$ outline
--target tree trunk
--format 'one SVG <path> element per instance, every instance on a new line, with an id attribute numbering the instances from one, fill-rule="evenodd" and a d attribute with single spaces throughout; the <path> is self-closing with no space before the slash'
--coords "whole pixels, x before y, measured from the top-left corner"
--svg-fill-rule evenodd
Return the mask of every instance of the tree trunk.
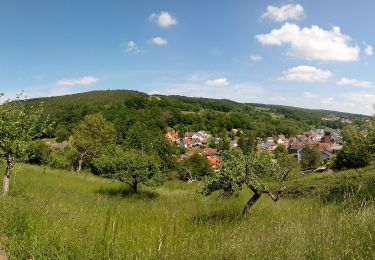
<path id="1" fill-rule="evenodd" d="M 3 195 L 7 195 L 9 192 L 10 180 L 11 172 L 13 165 L 13 157 L 11 153 L 8 153 L 6 157 L 6 171 L 3 180 Z"/>
<path id="2" fill-rule="evenodd" d="M 82 168 L 83 160 L 83 155 L 81 155 L 79 161 L 78 160 L 78 165 L 77 172 L 81 172 Z"/>
<path id="3" fill-rule="evenodd" d="M 250 199 L 247 203 L 243 210 L 243 215 L 245 218 L 248 214 L 251 207 L 258 201 L 261 196 L 261 194 L 255 193 Z"/>
<path id="4" fill-rule="evenodd" d="M 137 182 L 133 182 L 133 184 L 131 186 L 134 193 L 137 193 L 138 191 L 138 183 Z"/>

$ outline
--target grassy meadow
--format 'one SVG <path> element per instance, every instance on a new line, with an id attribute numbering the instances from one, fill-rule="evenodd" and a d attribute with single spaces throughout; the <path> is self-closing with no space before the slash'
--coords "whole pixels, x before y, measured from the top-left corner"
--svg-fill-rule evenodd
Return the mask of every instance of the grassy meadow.
<path id="1" fill-rule="evenodd" d="M 142 188 L 140 194 L 133 195 L 120 183 L 86 174 L 80 174 L 25 165 L 18 165 L 12 181 L 10 197 L 0 198 L 0 235 L 1 241 L 11 259 L 375 259 L 375 168 L 369 168 L 358 171 L 349 171 L 336 174 L 302 176 L 292 181 L 286 197 L 275 203 L 265 196 L 252 208 L 249 217 L 245 219 L 241 216 L 242 208 L 251 194 L 245 190 L 239 197 L 220 202 L 217 194 L 207 198 L 195 193 L 199 188 L 199 183 L 189 184 L 177 181 L 170 181 L 163 186 L 154 190 Z"/>

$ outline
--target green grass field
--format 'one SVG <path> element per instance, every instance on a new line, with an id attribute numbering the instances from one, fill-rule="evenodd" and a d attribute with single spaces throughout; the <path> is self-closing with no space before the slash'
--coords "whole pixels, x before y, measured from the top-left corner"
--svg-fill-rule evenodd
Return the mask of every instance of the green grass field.
<path id="1" fill-rule="evenodd" d="M 11 195 L 6 198 L 0 198 L 0 236 L 7 252 L 11 259 L 375 259 L 375 205 L 373 197 L 375 193 L 375 168 L 370 168 L 359 171 L 347 171 L 339 174 L 301 177 L 293 181 L 286 197 L 275 203 L 265 196 L 252 209 L 248 218 L 241 218 L 241 211 L 250 194 L 245 190 L 240 197 L 220 202 L 217 195 L 207 198 L 195 193 L 200 184 L 188 184 L 176 181 L 172 181 L 155 190 L 145 189 L 138 195 L 132 195 L 117 182 L 88 175 L 48 169 L 44 172 L 42 168 L 23 165 L 18 165 L 19 169 L 13 177 Z"/>

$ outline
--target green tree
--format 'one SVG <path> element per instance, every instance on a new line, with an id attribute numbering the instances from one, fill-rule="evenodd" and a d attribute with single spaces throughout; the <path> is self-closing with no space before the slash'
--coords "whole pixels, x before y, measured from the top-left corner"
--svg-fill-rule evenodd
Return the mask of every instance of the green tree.
<path id="1" fill-rule="evenodd" d="M 241 148 L 244 154 L 247 154 L 256 150 L 257 148 L 257 142 L 256 135 L 254 131 L 244 131 L 240 133 L 240 134 L 238 142 L 238 147 Z"/>
<path id="2" fill-rule="evenodd" d="M 159 160 L 161 165 L 163 169 L 167 170 L 174 170 L 176 167 L 176 155 L 178 151 L 177 147 L 169 142 L 161 132 L 160 130 L 156 130 L 152 131 L 148 129 L 146 125 L 140 122 L 136 122 L 130 128 L 126 136 L 124 143 L 124 147 L 127 149 L 131 149 L 136 150 L 142 153 L 152 155 Z"/>
<path id="3" fill-rule="evenodd" d="M 207 159 L 203 156 L 197 153 L 195 153 L 192 155 L 184 161 L 180 170 L 180 175 L 183 179 L 194 180 L 201 180 L 205 178 L 203 177 L 209 176 L 213 174 L 213 171 Z"/>
<path id="4" fill-rule="evenodd" d="M 89 163 L 94 157 L 99 155 L 101 151 L 110 145 L 114 145 L 116 141 L 116 131 L 112 123 L 108 122 L 103 116 L 100 112 L 99 114 L 88 115 L 73 129 L 72 142 L 73 147 L 76 149 L 78 155 L 79 155 L 77 171 L 81 171 L 84 162 Z"/>
<path id="5" fill-rule="evenodd" d="M 303 169 L 307 169 L 316 168 L 320 166 L 321 165 L 321 161 L 320 152 L 317 146 L 313 145 L 305 145 L 301 153 L 301 164 Z"/>
<path id="6" fill-rule="evenodd" d="M 201 191 L 202 194 L 207 196 L 216 191 L 222 191 L 223 193 L 222 197 L 238 196 L 243 187 L 246 186 L 253 192 L 253 196 L 247 202 L 243 210 L 243 215 L 247 216 L 251 207 L 258 201 L 263 194 L 269 195 L 273 201 L 278 201 L 280 195 L 285 188 L 284 184 L 287 177 L 296 169 L 291 167 L 284 167 L 288 164 L 286 160 L 285 163 L 274 163 L 269 155 L 264 153 L 255 152 L 244 155 L 240 149 L 233 149 L 224 153 L 219 172 L 206 181 Z M 264 179 L 266 178 L 274 178 L 279 180 L 280 184 L 280 189 L 273 193 L 266 185 Z"/>
<path id="7" fill-rule="evenodd" d="M 4 195 L 8 194 L 10 181 L 12 170 L 14 166 L 16 154 L 22 154 L 24 151 L 28 143 L 33 139 L 41 136 L 48 131 L 47 119 L 44 115 L 42 106 L 32 106 L 27 103 L 27 100 L 22 100 L 20 95 L 14 101 L 6 100 L 0 107 L 0 155 L 6 159 L 6 168 L 3 183 L 3 193 Z"/>
<path id="8" fill-rule="evenodd" d="M 46 165 L 49 163 L 52 150 L 43 140 L 37 140 L 29 143 L 26 149 L 27 162 L 31 164 L 42 165 Z"/>
<path id="9" fill-rule="evenodd" d="M 129 185 L 134 192 L 138 192 L 138 185 L 142 184 L 146 186 L 159 186 L 167 180 L 167 176 L 161 169 L 159 162 L 155 156 L 146 154 L 136 150 L 124 150 L 120 148 L 113 148 L 93 160 L 94 172 L 104 177 L 117 179 Z"/>
<path id="10" fill-rule="evenodd" d="M 288 154 L 288 151 L 284 145 L 278 144 L 275 149 L 274 154 L 276 159 L 280 157 L 284 156 Z"/>

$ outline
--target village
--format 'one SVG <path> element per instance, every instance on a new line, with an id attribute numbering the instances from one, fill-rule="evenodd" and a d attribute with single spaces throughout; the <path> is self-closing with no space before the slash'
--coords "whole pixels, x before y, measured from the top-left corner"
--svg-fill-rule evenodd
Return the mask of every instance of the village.
<path id="1" fill-rule="evenodd" d="M 263 152 L 267 152 L 272 155 L 276 150 L 278 146 L 284 146 L 288 153 L 294 155 L 298 161 L 301 161 L 304 147 L 308 146 L 313 146 L 317 147 L 320 153 L 320 158 L 321 162 L 325 162 L 337 155 L 338 152 L 342 149 L 343 139 L 339 129 L 335 130 L 327 131 L 323 129 L 313 129 L 313 130 L 288 138 L 281 134 L 275 136 L 264 138 L 257 138 L 257 149 Z M 199 154 L 207 159 L 211 167 L 215 170 L 217 170 L 220 164 L 220 149 L 218 149 L 219 144 L 224 141 L 223 138 L 215 137 L 203 130 L 196 132 L 187 132 L 181 137 L 179 133 L 171 128 L 166 132 L 166 137 L 168 141 L 183 149 L 185 153 L 181 155 L 181 161 L 193 154 Z M 230 148 L 234 149 L 238 147 L 238 136 L 239 130 L 235 129 L 232 129 L 232 138 L 229 139 Z"/>

